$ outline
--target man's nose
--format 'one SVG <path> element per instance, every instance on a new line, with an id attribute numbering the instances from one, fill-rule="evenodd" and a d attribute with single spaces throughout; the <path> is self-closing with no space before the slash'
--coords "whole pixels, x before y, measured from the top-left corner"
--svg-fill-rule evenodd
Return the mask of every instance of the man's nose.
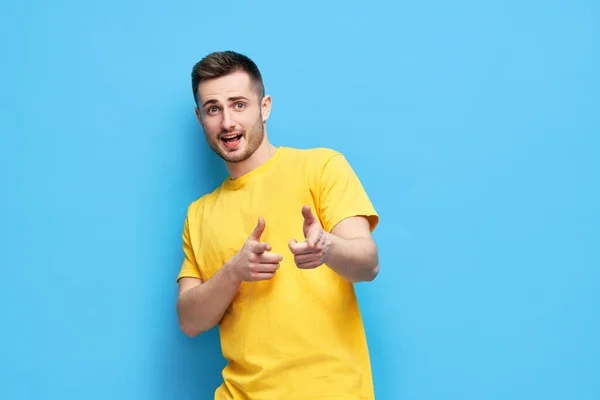
<path id="1" fill-rule="evenodd" d="M 235 127 L 236 123 L 230 110 L 225 109 L 223 112 L 222 128 L 227 131 L 231 130 Z"/>

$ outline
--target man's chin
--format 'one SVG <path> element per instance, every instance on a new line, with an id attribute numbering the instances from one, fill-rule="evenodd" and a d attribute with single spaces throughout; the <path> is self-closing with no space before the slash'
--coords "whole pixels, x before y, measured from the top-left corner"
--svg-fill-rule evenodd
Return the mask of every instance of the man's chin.
<path id="1" fill-rule="evenodd" d="M 246 153 L 245 149 L 240 148 L 233 151 L 229 150 L 230 149 L 224 150 L 220 150 L 219 153 L 220 157 L 225 161 L 231 163 L 238 163 L 244 161 L 249 158 L 250 154 Z"/>

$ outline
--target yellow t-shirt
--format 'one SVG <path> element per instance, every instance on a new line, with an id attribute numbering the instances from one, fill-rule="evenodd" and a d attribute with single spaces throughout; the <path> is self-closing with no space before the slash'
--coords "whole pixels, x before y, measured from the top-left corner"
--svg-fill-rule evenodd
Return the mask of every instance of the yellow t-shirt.
<path id="1" fill-rule="evenodd" d="M 360 400 L 375 399 L 366 338 L 353 284 L 346 281 L 326 265 L 310 270 L 297 269 L 288 246 L 290 240 L 304 241 L 302 206 L 308 203 L 327 232 L 344 218 L 359 215 L 368 217 L 372 231 L 378 223 L 379 218 L 360 181 L 343 155 L 330 149 L 298 149 L 278 147 L 276 153 L 264 164 L 236 180 L 227 179 L 214 191 L 198 199 L 189 206 L 183 233 L 184 261 L 178 277 L 196 277 L 206 281 L 223 265 L 239 251 L 255 227 L 259 216 L 264 217 L 266 225 L 261 240 L 272 245 L 272 251 L 284 255 L 279 269 L 271 280 L 243 283 L 219 324 L 222 352 L 228 363 L 222 373 L 225 382 L 215 391 L 215 399 L 286 400 Z"/>

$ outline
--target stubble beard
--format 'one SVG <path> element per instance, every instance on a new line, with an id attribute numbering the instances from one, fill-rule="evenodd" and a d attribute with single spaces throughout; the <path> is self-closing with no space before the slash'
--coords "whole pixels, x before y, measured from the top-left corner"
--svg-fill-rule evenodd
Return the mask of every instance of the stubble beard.
<path id="1" fill-rule="evenodd" d="M 228 149 L 220 147 L 220 139 L 215 139 L 215 141 L 209 141 L 211 149 L 221 158 L 225 161 L 231 163 L 238 163 L 246 160 L 259 148 L 263 141 L 265 136 L 262 118 L 262 111 L 258 117 L 254 125 L 252 125 L 248 131 L 241 132 L 244 136 L 242 140 L 246 141 L 246 146 L 243 150 L 229 151 Z"/>

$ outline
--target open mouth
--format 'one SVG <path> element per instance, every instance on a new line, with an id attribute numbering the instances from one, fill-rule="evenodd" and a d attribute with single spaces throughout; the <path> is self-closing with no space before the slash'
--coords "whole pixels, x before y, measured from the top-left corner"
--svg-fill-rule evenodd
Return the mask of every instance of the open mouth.
<path id="1" fill-rule="evenodd" d="M 243 135 L 242 134 L 238 134 L 236 135 L 231 135 L 223 136 L 222 135 L 221 140 L 227 147 L 232 148 L 237 146 L 240 142 Z"/>

